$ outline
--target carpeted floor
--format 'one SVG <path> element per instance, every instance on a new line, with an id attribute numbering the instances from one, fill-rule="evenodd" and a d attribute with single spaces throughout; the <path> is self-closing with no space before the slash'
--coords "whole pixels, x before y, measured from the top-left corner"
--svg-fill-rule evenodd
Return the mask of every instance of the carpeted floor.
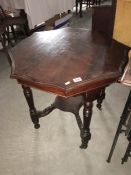
<path id="1" fill-rule="evenodd" d="M 121 135 L 111 162 L 109 165 L 106 161 L 121 113 L 130 89 L 129 87 L 119 84 L 114 84 L 109 87 L 106 92 L 106 98 L 103 104 L 103 110 L 99 111 L 94 105 L 94 111 L 91 126 L 92 138 L 87 149 L 82 151 L 79 147 L 80 143 L 79 131 L 74 117 L 72 114 L 63 112 L 58 110 L 53 111 L 50 115 L 40 120 L 41 127 L 39 130 L 35 130 L 30 120 L 27 104 L 24 98 L 21 87 L 16 81 L 9 78 L 10 74 L 10 68 L 5 54 L 0 51 L 0 175 L 111 175 L 130 175 L 131 169 L 130 165 L 131 161 L 130 159 L 125 165 L 121 165 L 121 159 L 125 151 L 127 145 L 127 141 L 123 135 Z M 37 108 L 42 109 L 50 104 L 56 96 L 36 90 L 33 90 Z M 84 17 L 80 18 L 74 15 L 70 25 L 73 27 L 80 27 L 91 28 L 91 11 L 89 10 L 84 12 Z M 82 115 L 82 108 L 81 113 Z"/>

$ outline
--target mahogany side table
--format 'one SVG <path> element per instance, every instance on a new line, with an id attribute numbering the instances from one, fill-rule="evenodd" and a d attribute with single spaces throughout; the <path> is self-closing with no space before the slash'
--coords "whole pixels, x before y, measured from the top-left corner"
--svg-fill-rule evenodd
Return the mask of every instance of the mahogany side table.
<path id="1" fill-rule="evenodd" d="M 101 104 L 105 96 L 105 88 L 109 85 L 117 80 L 121 75 L 119 67 L 121 62 L 121 58 L 120 54 L 123 52 L 119 43 L 117 45 L 110 48 L 110 43 L 107 38 L 103 34 L 85 29 L 80 29 L 67 28 L 61 29 L 35 33 L 31 36 L 23 40 L 13 48 L 10 49 L 8 53 L 11 60 L 11 66 L 12 68 L 11 77 L 17 80 L 22 86 L 24 93 L 26 99 L 29 107 L 31 119 L 36 129 L 40 128 L 39 118 L 44 117 L 52 111 L 57 108 L 66 111 L 71 112 L 75 115 L 78 126 L 80 130 L 80 134 L 82 142 L 80 147 L 86 149 L 91 136 L 90 129 L 90 125 L 92 114 L 93 101 L 97 99 L 97 107 L 101 110 Z M 37 111 L 34 104 L 32 90 L 31 92 L 31 87 L 36 88 L 43 91 L 56 94 L 57 96 L 53 104 L 47 108 L 41 111 Z M 83 123 L 79 114 L 79 110 L 82 105 L 84 106 L 83 111 Z M 118 52 L 114 51 L 118 49 Z"/>

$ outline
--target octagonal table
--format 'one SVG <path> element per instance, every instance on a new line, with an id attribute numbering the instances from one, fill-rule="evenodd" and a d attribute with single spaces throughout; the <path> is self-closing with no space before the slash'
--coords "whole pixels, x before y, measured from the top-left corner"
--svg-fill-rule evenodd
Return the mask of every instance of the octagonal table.
<path id="1" fill-rule="evenodd" d="M 61 29 L 35 33 L 31 36 L 22 41 L 13 48 L 9 49 L 9 55 L 11 59 L 11 68 L 12 66 L 11 78 L 17 79 L 18 83 L 22 84 L 23 89 L 27 102 L 29 106 L 31 119 L 34 124 L 35 128 L 40 128 L 39 118 L 44 117 L 52 111 L 57 108 L 65 111 L 72 112 L 75 116 L 80 130 L 80 134 L 82 141 L 81 148 L 87 148 L 88 142 L 91 138 L 90 127 L 92 112 L 93 101 L 97 99 L 97 107 L 101 110 L 101 104 L 105 96 L 105 88 L 109 85 L 117 80 L 120 76 L 119 66 L 121 61 L 120 57 L 121 51 L 120 49 L 116 54 L 113 49 L 118 50 L 119 44 L 111 49 L 110 49 L 110 43 L 106 37 L 102 34 L 85 29 L 79 29 L 67 28 Z M 56 94 L 57 96 L 54 103 L 52 105 L 41 111 L 37 111 L 34 105 L 33 96 L 31 88 L 36 88 L 43 91 Z M 84 105 L 83 112 L 83 123 L 79 114 L 79 109 Z"/>

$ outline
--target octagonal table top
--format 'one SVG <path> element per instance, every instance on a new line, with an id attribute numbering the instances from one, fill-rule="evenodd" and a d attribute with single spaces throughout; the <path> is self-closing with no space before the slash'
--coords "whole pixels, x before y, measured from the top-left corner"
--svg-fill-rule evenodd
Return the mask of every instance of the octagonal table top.
<path id="1" fill-rule="evenodd" d="M 50 31 L 38 32 L 23 40 L 14 47 L 9 50 L 9 55 L 11 59 L 11 65 L 12 69 L 11 74 L 11 78 L 15 78 L 19 83 L 27 86 L 32 87 L 45 91 L 50 92 L 62 96 L 67 97 L 86 92 L 108 85 L 116 80 L 121 75 L 114 64 L 114 59 L 108 58 L 109 52 L 109 43 L 105 36 L 97 32 L 93 32 L 87 29 L 77 28 L 65 28 L 63 29 L 54 30 Z"/>

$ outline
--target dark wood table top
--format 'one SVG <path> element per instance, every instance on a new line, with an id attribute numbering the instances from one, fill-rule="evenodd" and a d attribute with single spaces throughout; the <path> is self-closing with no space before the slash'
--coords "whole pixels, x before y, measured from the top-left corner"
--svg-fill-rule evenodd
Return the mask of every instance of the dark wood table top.
<path id="1" fill-rule="evenodd" d="M 31 36 L 23 40 L 13 48 L 9 49 L 9 55 L 11 59 L 12 67 L 11 78 L 15 78 L 19 83 L 27 86 L 32 87 L 45 91 L 50 92 L 62 96 L 67 97 L 82 93 L 87 91 L 88 92 L 108 85 L 112 83 L 117 80 L 121 73 L 118 70 L 118 65 L 115 60 L 108 56 L 109 54 L 109 43 L 105 36 L 97 32 L 92 32 L 86 29 L 64 28 L 66 29 L 61 29 L 49 31 L 35 33 Z"/>

